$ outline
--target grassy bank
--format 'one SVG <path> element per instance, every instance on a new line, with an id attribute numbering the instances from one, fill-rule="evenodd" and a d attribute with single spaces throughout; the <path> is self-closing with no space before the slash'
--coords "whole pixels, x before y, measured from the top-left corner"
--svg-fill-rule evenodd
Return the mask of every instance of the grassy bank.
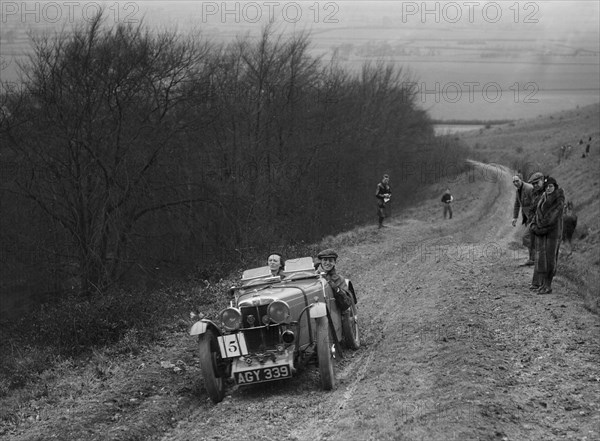
<path id="1" fill-rule="evenodd" d="M 597 314 L 600 310 L 600 294 L 597 289 L 600 284 L 600 250 L 598 246 L 600 239 L 600 176 L 598 172 L 600 168 L 600 104 L 527 120 L 518 121 L 476 133 L 465 133 L 459 137 L 471 147 L 477 159 L 486 162 L 503 164 L 512 168 L 514 172 L 521 171 L 525 177 L 536 171 L 555 177 L 565 192 L 567 199 L 573 202 L 578 219 L 578 224 L 574 236 L 573 254 L 567 257 L 564 252 L 559 262 L 558 277 L 563 277 L 576 284 L 587 308 Z M 563 154 L 561 147 L 568 144 L 572 146 L 571 152 Z M 512 207 L 507 207 L 507 221 L 512 215 Z M 591 136 L 589 155 L 585 153 L 586 147 Z"/>

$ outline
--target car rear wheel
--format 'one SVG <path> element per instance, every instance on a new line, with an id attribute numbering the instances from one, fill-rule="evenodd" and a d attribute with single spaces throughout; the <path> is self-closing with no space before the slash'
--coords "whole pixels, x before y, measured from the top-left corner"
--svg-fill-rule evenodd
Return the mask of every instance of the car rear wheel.
<path id="1" fill-rule="evenodd" d="M 356 306 L 353 302 L 352 305 L 342 316 L 342 330 L 344 339 L 345 347 L 356 350 L 360 347 L 360 336 L 359 332 L 357 314 L 357 310 Z"/>
<path id="2" fill-rule="evenodd" d="M 206 389 L 210 398 L 215 404 L 220 402 L 224 398 L 225 392 L 225 382 L 219 367 L 221 361 L 221 357 L 216 336 L 213 330 L 209 329 L 203 334 L 199 336 L 199 351 L 200 365 Z"/>
<path id="3" fill-rule="evenodd" d="M 324 390 L 332 390 L 335 386 L 335 372 L 334 368 L 335 362 L 335 345 L 331 335 L 328 319 L 327 316 L 316 319 L 317 329 L 317 351 L 319 368 L 321 381 L 321 385 Z"/>

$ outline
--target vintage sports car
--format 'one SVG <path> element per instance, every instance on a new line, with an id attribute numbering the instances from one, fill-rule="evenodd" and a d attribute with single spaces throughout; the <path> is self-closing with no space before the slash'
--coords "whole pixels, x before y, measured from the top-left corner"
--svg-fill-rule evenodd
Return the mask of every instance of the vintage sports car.
<path id="1" fill-rule="evenodd" d="M 229 289 L 232 299 L 229 307 L 220 312 L 218 319 L 213 321 L 205 319 L 199 320 L 192 327 L 190 333 L 199 337 L 200 364 L 207 392 L 213 402 L 218 403 L 223 399 L 227 382 L 231 381 L 238 385 L 247 385 L 290 378 L 301 368 L 315 362 L 319 368 L 322 389 L 329 390 L 335 387 L 335 360 L 342 356 L 342 348 L 357 349 L 360 345 L 355 293 L 351 282 L 347 281 L 352 300 L 352 306 L 342 314 L 337 306 L 331 286 L 315 269 L 312 258 L 287 259 L 283 276 L 272 276 L 268 266 L 244 271 L 240 285 Z"/>

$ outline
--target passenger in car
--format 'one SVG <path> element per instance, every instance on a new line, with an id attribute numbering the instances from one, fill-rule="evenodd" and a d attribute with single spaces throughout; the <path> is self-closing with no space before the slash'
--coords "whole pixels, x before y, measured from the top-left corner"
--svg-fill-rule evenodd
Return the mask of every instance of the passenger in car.
<path id="1" fill-rule="evenodd" d="M 271 271 L 271 276 L 281 276 L 285 265 L 285 261 L 282 255 L 278 253 L 273 253 L 268 256 L 267 263 Z"/>
<path id="2" fill-rule="evenodd" d="M 323 276 L 328 282 L 333 291 L 338 306 L 342 312 L 347 311 L 352 305 L 351 295 L 346 282 L 344 278 L 337 273 L 335 268 L 338 256 L 334 249 L 326 249 L 317 254 L 318 261 L 316 267 L 317 271 L 324 273 Z"/>

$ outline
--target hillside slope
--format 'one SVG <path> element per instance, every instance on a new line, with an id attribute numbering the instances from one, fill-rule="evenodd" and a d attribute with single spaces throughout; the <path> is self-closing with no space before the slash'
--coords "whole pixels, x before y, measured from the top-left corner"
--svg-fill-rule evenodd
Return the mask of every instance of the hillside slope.
<path id="1" fill-rule="evenodd" d="M 317 369 L 309 368 L 289 381 L 245 388 L 230 387 L 225 401 L 213 406 L 206 394 L 200 374 L 196 341 L 180 326 L 173 326 L 159 343 L 124 358 L 98 353 L 78 363 L 65 362 L 40 376 L 39 393 L 16 405 L 16 394 L 2 400 L 3 422 L 0 433 L 8 440 L 216 440 L 220 439 L 361 440 L 509 440 L 598 439 L 600 382 L 597 367 L 600 362 L 600 348 L 596 338 L 600 325 L 599 317 L 585 310 L 570 281 L 558 274 L 553 295 L 539 296 L 527 290 L 532 268 L 519 266 L 526 254 L 518 242 L 519 232 L 503 217 L 514 196 L 509 172 L 501 167 L 473 163 L 473 173 L 458 176 L 451 182 L 456 201 L 453 220 L 443 220 L 438 195 L 398 215 L 382 231 L 370 226 L 323 241 L 323 246 L 335 246 L 340 251 L 339 273 L 351 277 L 359 293 L 359 312 L 363 346 L 338 362 L 338 388 L 331 392 L 320 391 Z M 218 301 L 225 306 L 226 294 Z"/>

